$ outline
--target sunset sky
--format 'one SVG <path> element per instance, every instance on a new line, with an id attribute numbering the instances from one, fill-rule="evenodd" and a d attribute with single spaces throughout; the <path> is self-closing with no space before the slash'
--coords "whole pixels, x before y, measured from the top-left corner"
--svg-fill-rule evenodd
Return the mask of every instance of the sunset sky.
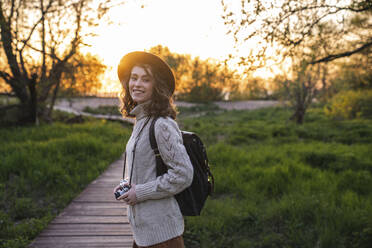
<path id="1" fill-rule="evenodd" d="M 159 44 L 166 46 L 173 52 L 201 57 L 202 59 L 211 58 L 219 59 L 223 60 L 228 54 L 232 52 L 234 46 L 233 37 L 226 35 L 227 30 L 223 23 L 222 14 L 222 6 L 220 0 L 139 0 L 127 0 L 124 5 L 114 8 L 109 13 L 109 17 L 114 23 L 110 25 L 100 25 L 98 32 L 99 36 L 93 39 L 89 42 L 92 46 L 86 50 L 100 56 L 105 64 L 114 68 L 113 70 L 108 70 L 105 76 L 103 91 L 113 91 L 117 90 L 118 84 L 115 68 L 123 55 L 131 51 L 148 49 Z"/>

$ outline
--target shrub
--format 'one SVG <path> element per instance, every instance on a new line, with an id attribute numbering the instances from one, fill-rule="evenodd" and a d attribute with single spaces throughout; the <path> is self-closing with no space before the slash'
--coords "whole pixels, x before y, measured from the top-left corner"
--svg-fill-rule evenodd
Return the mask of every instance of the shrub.
<path id="1" fill-rule="evenodd" d="M 366 90 L 364 91 L 347 91 L 341 92 L 334 96 L 331 100 L 326 106 L 324 111 L 327 116 L 338 119 L 351 119 L 363 117 L 361 118 L 367 118 L 372 119 L 372 90 Z"/>
<path id="2" fill-rule="evenodd" d="M 194 102 L 207 103 L 205 102 L 217 101 L 222 100 L 224 95 L 221 88 L 214 87 L 207 83 L 204 83 L 199 86 L 197 86 L 193 87 L 190 91 L 182 94 L 177 95 L 177 99 L 187 101 Z"/>
<path id="3" fill-rule="evenodd" d="M 94 114 L 113 115 L 121 115 L 120 111 L 119 113 L 119 108 L 116 106 L 109 106 L 101 105 L 96 108 L 93 108 L 89 106 L 87 106 L 82 110 L 85 112 L 91 113 Z"/>

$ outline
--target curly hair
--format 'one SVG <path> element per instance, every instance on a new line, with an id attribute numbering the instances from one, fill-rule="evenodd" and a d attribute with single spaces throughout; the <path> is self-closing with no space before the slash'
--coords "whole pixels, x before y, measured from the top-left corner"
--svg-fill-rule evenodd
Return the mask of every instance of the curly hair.
<path id="1" fill-rule="evenodd" d="M 168 116 L 176 120 L 177 112 L 175 106 L 173 102 L 172 93 L 168 82 L 163 78 L 161 74 L 154 70 L 152 66 L 148 64 L 135 64 L 132 68 L 136 66 L 143 68 L 146 72 L 146 74 L 154 79 L 154 86 L 151 98 L 151 102 L 146 106 L 145 110 L 150 116 L 163 117 Z M 122 90 L 119 95 L 120 104 L 120 111 L 124 117 L 135 117 L 129 113 L 138 105 L 132 98 L 129 91 L 129 85 L 130 73 L 128 73 L 121 82 Z"/>

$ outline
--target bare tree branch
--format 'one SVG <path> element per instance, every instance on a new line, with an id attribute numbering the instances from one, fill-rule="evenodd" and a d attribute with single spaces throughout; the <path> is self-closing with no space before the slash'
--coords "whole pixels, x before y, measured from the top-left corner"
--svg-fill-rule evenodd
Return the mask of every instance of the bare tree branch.
<path id="1" fill-rule="evenodd" d="M 234 38 L 237 47 L 251 41 L 261 40 L 265 45 L 261 47 L 256 47 L 253 53 L 245 55 L 248 62 L 257 59 L 267 60 L 267 54 L 262 52 L 264 46 L 275 48 L 278 54 L 285 56 L 289 54 L 296 56 L 307 57 L 310 64 L 316 62 L 320 63 L 333 60 L 360 52 L 361 50 L 353 48 L 358 44 L 364 44 L 368 46 L 368 40 L 372 38 L 371 33 L 371 17 L 369 13 L 372 9 L 372 3 L 368 0 L 351 0 L 350 2 L 340 1 L 335 2 L 330 0 L 318 1 L 302 0 L 265 1 L 257 0 L 241 0 L 240 5 L 235 2 L 226 0 L 221 0 L 224 12 L 222 16 L 225 24 L 229 29 L 228 33 Z M 347 39 L 352 33 L 355 40 Z M 252 63 L 246 63 L 247 67 L 251 67 Z M 321 47 L 324 49 L 312 49 L 316 47 Z M 334 18 L 342 19 L 335 21 Z M 357 17 L 356 21 L 352 20 Z M 308 54 L 310 50 L 312 54 Z"/>
<path id="2" fill-rule="evenodd" d="M 310 64 L 315 64 L 319 63 L 332 61 L 339 58 L 350 56 L 354 54 L 358 53 L 372 46 L 372 41 L 369 41 L 371 42 L 365 44 L 358 48 L 354 50 L 345 52 L 343 53 L 335 54 L 327 56 L 318 60 L 311 61 Z"/>

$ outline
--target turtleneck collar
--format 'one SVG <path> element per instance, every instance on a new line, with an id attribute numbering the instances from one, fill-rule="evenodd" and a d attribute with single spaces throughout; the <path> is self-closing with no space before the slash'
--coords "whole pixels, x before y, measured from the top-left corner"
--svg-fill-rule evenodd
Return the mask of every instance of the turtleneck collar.
<path id="1" fill-rule="evenodd" d="M 145 102 L 137 105 L 138 106 L 134 107 L 130 113 L 131 115 L 135 116 L 136 120 L 137 121 L 138 121 L 143 118 L 148 116 L 148 114 L 145 110 L 145 106 L 146 106 L 151 103 L 151 100 L 149 100 Z"/>

